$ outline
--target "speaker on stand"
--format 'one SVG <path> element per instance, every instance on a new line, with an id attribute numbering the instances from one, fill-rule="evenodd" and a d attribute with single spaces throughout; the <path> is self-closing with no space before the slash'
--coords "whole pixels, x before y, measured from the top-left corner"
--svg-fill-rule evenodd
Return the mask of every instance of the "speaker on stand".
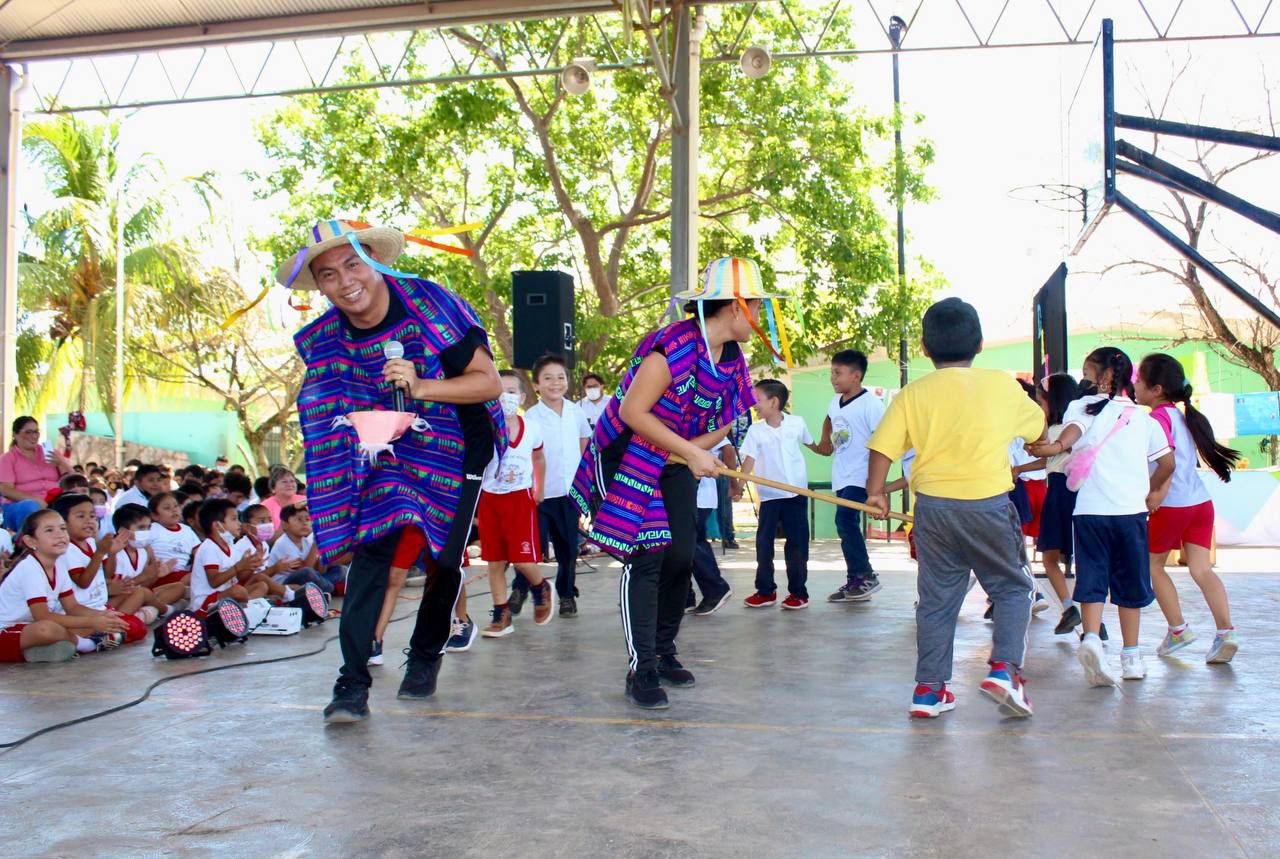
<path id="1" fill-rule="evenodd" d="M 513 271 L 512 276 L 512 311 L 514 366 L 521 369 L 532 369 L 533 364 L 544 355 L 553 354 L 563 358 L 570 372 L 576 367 L 575 310 L 573 280 L 571 275 L 557 271 Z"/>

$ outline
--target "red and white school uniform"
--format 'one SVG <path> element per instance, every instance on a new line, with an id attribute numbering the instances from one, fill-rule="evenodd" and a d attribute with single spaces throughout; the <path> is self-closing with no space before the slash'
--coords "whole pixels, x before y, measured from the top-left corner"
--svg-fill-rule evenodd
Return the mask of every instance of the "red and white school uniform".
<path id="1" fill-rule="evenodd" d="M 1182 412 L 1169 402 L 1154 407 L 1150 415 L 1164 432 L 1169 446 L 1174 450 L 1175 466 L 1169 491 L 1161 506 L 1149 517 L 1149 549 L 1152 554 L 1162 554 L 1181 548 L 1185 544 L 1193 544 L 1207 548 L 1211 547 L 1214 535 L 1215 511 L 1210 495 L 1198 471 L 1198 453 Z"/>
<path id="2" fill-rule="evenodd" d="M 21 633 L 27 624 L 34 622 L 30 607 L 43 602 L 52 611 L 56 605 L 61 611 L 60 599 L 74 595 L 72 584 L 64 568 L 57 564 L 46 568 L 35 555 L 28 555 L 20 560 L 0 584 L 0 662 L 25 662 L 20 644 Z"/>
<path id="3" fill-rule="evenodd" d="M 192 571 L 192 554 L 200 544 L 200 539 L 192 529 L 185 524 L 174 526 L 167 526 L 152 522 L 149 531 L 151 537 L 150 550 L 153 557 L 161 563 L 173 560 L 175 564 L 172 572 L 158 579 L 154 584 L 160 586 L 181 581 L 183 577 Z"/>
<path id="4" fill-rule="evenodd" d="M 132 579 L 142 574 L 149 562 L 149 554 L 146 548 L 135 548 L 128 546 L 116 554 L 115 573 L 117 578 Z"/>
<path id="5" fill-rule="evenodd" d="M 237 583 L 236 577 L 231 577 L 215 588 L 209 581 L 209 573 L 220 573 L 235 565 L 242 558 L 237 549 L 219 540 L 209 538 L 200 543 L 195 553 L 190 585 L 191 589 L 191 606 L 194 611 L 205 611 L 213 606 L 219 599 L 223 598 L 223 593 Z"/>
<path id="6" fill-rule="evenodd" d="M 88 587 L 83 588 L 78 585 L 75 578 L 87 567 L 96 551 L 96 541 L 91 538 L 83 542 L 71 541 L 67 550 L 58 560 L 58 564 L 65 569 L 71 582 L 76 600 L 83 606 L 97 610 L 114 609 L 115 605 L 110 605 L 105 572 L 105 565 L 101 565 Z M 123 619 L 128 628 L 125 634 L 126 644 L 144 639 L 147 634 L 146 625 L 138 618 L 132 615 L 124 615 Z M 58 612 L 62 612 L 59 604 Z"/>
<path id="7" fill-rule="evenodd" d="M 543 448 L 543 439 L 538 424 L 516 415 L 517 429 L 514 439 L 509 436 L 509 447 L 500 459 L 491 461 L 485 472 L 477 511 L 482 559 L 486 561 L 504 561 L 514 563 L 541 563 L 538 511 L 533 492 L 534 480 L 533 453 Z"/>

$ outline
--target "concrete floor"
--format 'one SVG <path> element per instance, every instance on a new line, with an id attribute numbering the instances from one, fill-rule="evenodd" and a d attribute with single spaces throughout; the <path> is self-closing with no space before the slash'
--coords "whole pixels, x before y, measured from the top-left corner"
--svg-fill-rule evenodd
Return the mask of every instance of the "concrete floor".
<path id="1" fill-rule="evenodd" d="M 363 725 L 325 729 L 320 722 L 337 663 L 336 642 L 317 657 L 202 676 L 165 685 L 139 707 L 46 736 L 0 756 L 0 854 L 7 856 L 572 856 L 698 857 L 1087 855 L 1092 856 L 1280 856 L 1280 722 L 1267 707 L 1280 695 L 1276 552 L 1249 555 L 1251 570 L 1225 574 L 1245 643 L 1234 665 L 1207 667 L 1201 662 L 1213 630 L 1207 612 L 1185 573 L 1179 574 L 1189 618 L 1202 636 L 1185 659 L 1148 658 L 1151 676 L 1120 691 L 1086 688 L 1070 640 L 1053 637 L 1054 610 L 1034 622 L 1027 683 L 1038 714 L 1028 721 L 1005 721 L 977 691 L 990 641 L 979 589 L 968 597 L 957 634 L 956 711 L 931 722 L 906 718 L 914 655 L 912 566 L 898 546 L 873 550 L 886 587 L 868 606 L 828 605 L 822 598 L 842 581 L 837 543 L 815 543 L 810 578 L 815 601 L 808 612 L 748 611 L 737 601 L 711 618 L 687 618 L 680 639 L 683 661 L 698 674 L 698 687 L 671 692 L 672 708 L 652 715 L 629 706 L 622 693 L 625 659 L 616 608 L 616 567 L 581 577 L 581 617 L 539 628 L 521 617 L 515 635 L 447 657 L 435 701 L 411 706 L 394 699 L 399 672 L 390 656 L 372 695 L 373 718 Z M 127 700 L 160 676 L 314 649 L 337 630 L 324 626 L 288 639 L 260 638 L 197 663 L 153 661 L 142 644 L 60 666 L 0 666 L 0 741 Z M 753 554 L 746 543 L 725 565 L 739 598 L 750 592 Z M 1154 649 L 1164 628 L 1154 607 L 1146 614 L 1143 647 Z M 392 626 L 387 651 L 397 653 L 410 634 L 407 622 Z M 489 606 L 482 595 L 471 603 L 477 617 Z"/>

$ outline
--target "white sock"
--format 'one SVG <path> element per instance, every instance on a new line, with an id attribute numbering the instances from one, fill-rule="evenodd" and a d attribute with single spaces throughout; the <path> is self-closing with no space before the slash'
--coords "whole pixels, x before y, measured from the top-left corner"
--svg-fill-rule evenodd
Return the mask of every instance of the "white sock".
<path id="1" fill-rule="evenodd" d="M 1124 646 L 1122 649 L 1122 654 L 1126 656 L 1134 656 L 1138 655 L 1140 650 L 1139 646 L 1136 645 L 1131 647 L 1129 646 Z"/>
<path id="2" fill-rule="evenodd" d="M 1073 607 L 1076 603 L 1069 597 L 1068 597 L 1061 600 L 1062 607 L 1064 611 L 1066 611 Z"/>
<path id="3" fill-rule="evenodd" d="M 1092 640 L 1100 642 L 1100 638 L 1097 633 L 1090 632 L 1086 632 L 1083 638 L 1084 643 Z"/>
<path id="4" fill-rule="evenodd" d="M 1217 629 L 1217 635 L 1221 636 L 1234 631 L 1234 626 L 1226 629 Z"/>
<path id="5" fill-rule="evenodd" d="M 1176 626 L 1169 626 L 1169 632 L 1175 635 L 1181 634 L 1188 628 L 1189 624 L 1185 622 L 1181 624 Z"/>
<path id="6" fill-rule="evenodd" d="M 92 640 L 78 636 L 76 636 L 76 651 L 79 653 L 90 653 L 96 651 L 96 645 Z"/>

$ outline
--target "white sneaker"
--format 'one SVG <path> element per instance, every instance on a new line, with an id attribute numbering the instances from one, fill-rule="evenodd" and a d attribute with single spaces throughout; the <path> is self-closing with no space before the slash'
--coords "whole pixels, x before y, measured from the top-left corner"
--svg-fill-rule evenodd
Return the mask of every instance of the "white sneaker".
<path id="1" fill-rule="evenodd" d="M 1084 669 L 1089 685 L 1094 687 L 1119 686 L 1118 681 L 1108 668 L 1104 651 L 1100 640 L 1095 637 L 1088 637 L 1081 642 L 1078 651 L 1078 660 Z"/>
<path id="2" fill-rule="evenodd" d="M 1140 652 L 1139 653 L 1127 654 L 1122 653 L 1122 677 L 1126 680 L 1140 680 L 1144 679 L 1147 673 L 1147 668 L 1144 660 Z"/>

